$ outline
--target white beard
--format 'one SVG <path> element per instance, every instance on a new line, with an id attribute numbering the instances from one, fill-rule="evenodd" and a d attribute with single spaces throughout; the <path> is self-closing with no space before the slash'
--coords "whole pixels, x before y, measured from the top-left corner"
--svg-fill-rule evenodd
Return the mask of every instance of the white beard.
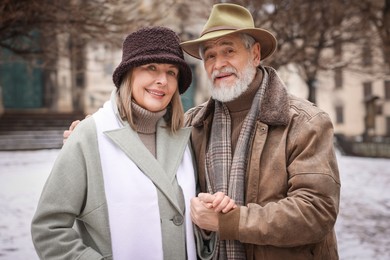
<path id="1" fill-rule="evenodd" d="M 255 66 L 250 62 L 249 61 L 240 74 L 235 68 L 231 67 L 226 67 L 220 70 L 213 71 L 211 76 L 211 80 L 209 77 L 209 83 L 208 85 L 211 92 L 212 98 L 221 102 L 228 102 L 233 100 L 237 98 L 249 88 L 249 84 L 253 81 L 257 71 Z M 237 77 L 236 82 L 232 84 L 223 83 L 218 87 L 213 84 L 214 80 L 217 75 L 221 73 L 226 73 L 224 72 L 230 73 L 234 73 Z"/>

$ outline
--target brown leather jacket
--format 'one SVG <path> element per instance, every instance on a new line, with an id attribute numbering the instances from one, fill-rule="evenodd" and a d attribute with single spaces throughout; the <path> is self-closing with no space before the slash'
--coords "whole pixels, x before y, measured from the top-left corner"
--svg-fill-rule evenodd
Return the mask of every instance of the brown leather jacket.
<path id="1" fill-rule="evenodd" d="M 337 244 L 334 227 L 339 208 L 340 184 L 338 168 L 333 143 L 333 126 L 328 115 L 308 101 L 289 95 L 283 83 L 272 68 L 264 68 L 268 71 L 270 79 L 260 111 L 260 120 L 256 122 L 255 135 L 248 158 L 245 192 L 245 205 L 219 217 L 219 234 L 221 239 L 238 240 L 245 244 L 247 259 L 338 259 Z M 192 136 L 192 144 L 198 166 L 200 190 L 206 191 L 205 170 L 205 153 L 211 127 L 214 109 L 213 99 L 187 112 L 186 125 L 193 125 Z"/>

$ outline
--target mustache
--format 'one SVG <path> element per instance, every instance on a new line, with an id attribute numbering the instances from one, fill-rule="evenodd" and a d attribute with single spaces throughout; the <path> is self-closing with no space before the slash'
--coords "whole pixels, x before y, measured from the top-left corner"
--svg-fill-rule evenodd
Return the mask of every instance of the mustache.
<path id="1" fill-rule="evenodd" d="M 226 73 L 231 73 L 237 75 L 237 70 L 235 68 L 231 67 L 225 67 L 219 70 L 214 70 L 211 75 L 211 78 L 212 82 L 214 81 L 216 77 L 217 77 L 221 74 Z"/>

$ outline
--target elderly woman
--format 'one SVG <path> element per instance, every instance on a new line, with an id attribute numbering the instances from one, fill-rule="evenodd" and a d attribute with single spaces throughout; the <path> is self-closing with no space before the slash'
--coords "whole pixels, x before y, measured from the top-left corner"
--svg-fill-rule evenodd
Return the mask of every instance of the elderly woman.
<path id="1" fill-rule="evenodd" d="M 90 117 L 82 121 L 62 149 L 43 190 L 32 224 L 32 236 L 37 253 L 41 259 L 178 259 L 196 259 L 195 239 L 190 214 L 190 199 L 195 196 L 195 187 L 196 179 L 189 140 L 191 128 L 183 128 L 183 110 L 180 98 L 180 94 L 185 92 L 191 82 L 191 70 L 184 60 L 178 37 L 172 30 L 162 27 L 146 27 L 128 35 L 123 44 L 122 61 L 113 73 L 113 80 L 116 87 L 111 96 L 101 109 Z M 219 194 L 219 209 L 229 210 L 235 204 L 229 198 Z"/>

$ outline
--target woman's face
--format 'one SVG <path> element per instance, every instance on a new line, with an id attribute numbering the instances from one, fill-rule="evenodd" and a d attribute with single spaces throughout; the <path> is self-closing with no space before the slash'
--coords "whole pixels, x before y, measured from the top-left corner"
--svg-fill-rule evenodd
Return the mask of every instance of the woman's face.
<path id="1" fill-rule="evenodd" d="M 163 110 L 167 107 L 178 88 L 179 69 L 176 65 L 170 64 L 150 63 L 134 68 L 131 75 L 132 89 L 132 96 L 136 103 L 143 108 L 152 112 L 157 112 Z"/>

